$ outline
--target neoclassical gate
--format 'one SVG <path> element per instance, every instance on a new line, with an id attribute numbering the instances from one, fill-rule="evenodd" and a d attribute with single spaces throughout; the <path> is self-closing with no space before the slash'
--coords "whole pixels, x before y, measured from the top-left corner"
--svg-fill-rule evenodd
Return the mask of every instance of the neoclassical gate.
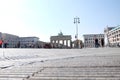
<path id="1" fill-rule="evenodd" d="M 52 46 L 57 47 L 66 48 L 71 47 L 71 43 L 72 45 L 71 41 L 72 37 L 71 39 L 71 35 L 59 35 L 57 36 L 52 36 L 50 37 L 50 41 L 52 45 Z"/>

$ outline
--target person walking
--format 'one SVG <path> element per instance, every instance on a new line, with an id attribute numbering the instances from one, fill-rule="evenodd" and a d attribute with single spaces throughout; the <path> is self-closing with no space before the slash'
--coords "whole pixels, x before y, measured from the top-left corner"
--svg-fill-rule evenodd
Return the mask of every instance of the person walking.
<path id="1" fill-rule="evenodd" d="M 0 41 L 0 48 L 2 48 L 2 43 L 3 43 L 1 39 Z"/>
<path id="2" fill-rule="evenodd" d="M 98 40 L 99 39 L 95 38 L 95 47 L 98 48 L 99 46 Z"/>
<path id="3" fill-rule="evenodd" d="M 101 46 L 104 47 L 104 39 L 101 39 Z"/>

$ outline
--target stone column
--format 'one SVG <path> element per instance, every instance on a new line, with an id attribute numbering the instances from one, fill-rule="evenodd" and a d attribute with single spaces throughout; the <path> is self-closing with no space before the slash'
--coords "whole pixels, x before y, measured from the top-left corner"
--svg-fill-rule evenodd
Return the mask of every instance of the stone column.
<path id="1" fill-rule="evenodd" d="M 62 40 L 63 46 L 64 44 L 64 40 Z"/>
<path id="2" fill-rule="evenodd" d="M 53 43 L 53 40 L 49 41 L 52 43 Z"/>
<path id="3" fill-rule="evenodd" d="M 54 40 L 54 44 L 56 44 L 56 40 Z"/>
<path id="4" fill-rule="evenodd" d="M 58 45 L 60 43 L 58 39 Z"/>
<path id="5" fill-rule="evenodd" d="M 68 48 L 68 40 L 66 40 L 66 45 Z"/>
<path id="6" fill-rule="evenodd" d="M 70 39 L 70 48 L 72 48 L 72 41 Z"/>
<path id="7" fill-rule="evenodd" d="M 56 40 L 54 40 L 54 47 L 56 47 Z"/>

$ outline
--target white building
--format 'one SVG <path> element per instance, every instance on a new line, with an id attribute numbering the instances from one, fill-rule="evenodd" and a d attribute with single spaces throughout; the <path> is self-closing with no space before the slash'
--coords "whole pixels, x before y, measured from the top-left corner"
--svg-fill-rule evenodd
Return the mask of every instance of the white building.
<path id="1" fill-rule="evenodd" d="M 0 31 L 0 39 L 2 39 L 2 33 Z"/>
<path id="2" fill-rule="evenodd" d="M 95 39 L 98 39 L 98 42 L 101 47 L 101 42 L 103 41 L 104 43 L 104 34 L 87 34 L 82 36 L 84 36 L 84 47 L 91 47 L 89 48 L 95 47 Z"/>
<path id="3" fill-rule="evenodd" d="M 19 39 L 19 36 L 14 35 L 5 33 L 2 33 L 2 39 L 4 42 L 5 45 L 7 42 L 7 47 L 10 48 L 15 48 L 18 43 Z"/>
<path id="4" fill-rule="evenodd" d="M 108 46 L 110 46 L 115 47 L 120 45 L 120 25 L 114 27 L 110 27 L 106 26 L 108 27 L 104 29 L 104 33 L 106 34 L 107 42 L 108 42 Z M 111 29 L 110 30 L 110 28 L 111 28 Z"/>
<path id="5" fill-rule="evenodd" d="M 22 48 L 29 47 L 33 47 L 31 48 L 35 47 L 35 46 L 39 40 L 39 38 L 37 37 L 20 37 L 19 42 L 20 40 L 20 47 Z"/>
<path id="6" fill-rule="evenodd" d="M 33 47 L 38 47 L 38 45 L 40 46 L 43 46 L 43 42 L 42 41 L 40 42 L 38 37 L 19 37 L 20 36 L 12 35 L 12 34 L 8 34 L 8 33 L 2 33 L 0 32 L 0 40 L 3 40 L 3 44 L 2 44 L 2 47 L 5 47 L 5 44 L 7 44 L 7 46 L 6 46 L 7 48 L 18 48 L 18 47 L 25 48 L 25 47 L 32 47 L 33 48 Z M 39 43 L 39 44 L 38 44 Z"/>

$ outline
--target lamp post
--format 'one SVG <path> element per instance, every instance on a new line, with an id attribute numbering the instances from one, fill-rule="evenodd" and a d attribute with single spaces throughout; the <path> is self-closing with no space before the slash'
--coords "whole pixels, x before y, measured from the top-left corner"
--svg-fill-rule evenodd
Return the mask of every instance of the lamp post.
<path id="1" fill-rule="evenodd" d="M 107 25 L 106 33 L 108 45 L 108 47 L 110 47 L 109 36 L 109 29 Z"/>
<path id="2" fill-rule="evenodd" d="M 77 48 L 79 48 L 78 41 L 78 25 L 80 22 L 80 18 L 79 17 L 75 17 L 74 20 L 74 24 L 76 24 L 76 33 L 75 37 L 77 42 Z"/>

